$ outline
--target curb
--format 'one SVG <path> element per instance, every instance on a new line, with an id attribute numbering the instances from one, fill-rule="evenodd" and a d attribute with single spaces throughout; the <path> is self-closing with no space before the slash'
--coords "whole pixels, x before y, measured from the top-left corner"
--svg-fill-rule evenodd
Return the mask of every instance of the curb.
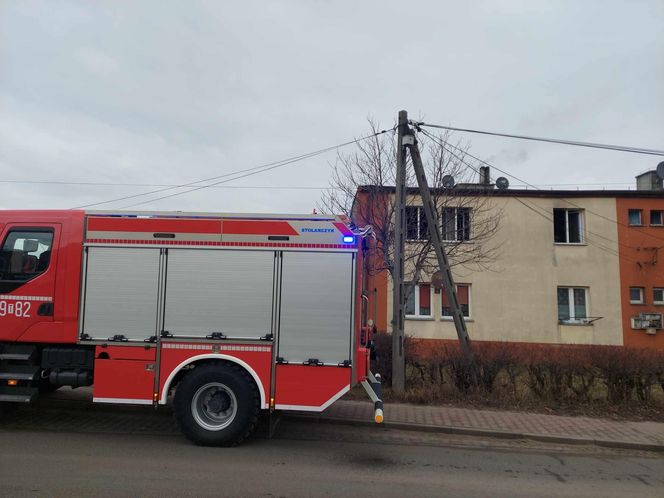
<path id="1" fill-rule="evenodd" d="M 647 451 L 664 453 L 664 444 L 644 443 L 625 441 L 605 440 L 577 437 L 515 432 L 499 430 L 449 426 L 440 426 L 402 422 L 396 422 L 386 421 L 381 424 L 366 420 L 360 419 L 302 414 L 294 414 L 290 413 L 281 415 L 289 419 L 313 421 L 324 423 L 385 428 L 421 432 L 429 432 L 473 436 L 480 436 L 507 439 L 527 439 L 542 442 L 575 445 L 592 445 L 609 448 Z"/>

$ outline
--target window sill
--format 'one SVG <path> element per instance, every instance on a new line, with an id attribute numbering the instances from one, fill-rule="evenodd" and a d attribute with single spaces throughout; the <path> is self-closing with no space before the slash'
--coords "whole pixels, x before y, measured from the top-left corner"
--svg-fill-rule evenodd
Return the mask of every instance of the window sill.
<path id="1" fill-rule="evenodd" d="M 650 224 L 649 226 L 652 228 L 664 228 L 664 224 Z"/>
<path id="2" fill-rule="evenodd" d="M 647 225 L 641 224 L 628 224 L 629 227 L 644 227 Z"/>
<path id="3" fill-rule="evenodd" d="M 558 321 L 558 325 L 561 326 L 583 327 L 589 327 L 594 326 L 592 322 L 588 323 L 582 322 L 572 322 Z"/>
<path id="4" fill-rule="evenodd" d="M 646 303 L 644 302 L 633 302 L 631 300 L 629 304 L 635 306 L 646 306 Z"/>
<path id="5" fill-rule="evenodd" d="M 424 316 L 410 315 L 406 315 L 405 319 L 407 320 L 420 321 L 433 321 L 435 317 L 431 316 Z"/>
<path id="6" fill-rule="evenodd" d="M 584 242 L 576 243 L 570 243 L 558 242 L 554 242 L 554 245 L 557 246 L 587 246 L 588 244 Z"/>
<path id="7" fill-rule="evenodd" d="M 439 320 L 443 322 L 453 322 L 453 318 L 451 317 L 441 317 Z M 466 317 L 464 317 L 464 321 L 467 323 L 473 323 L 474 321 L 474 319 Z"/>

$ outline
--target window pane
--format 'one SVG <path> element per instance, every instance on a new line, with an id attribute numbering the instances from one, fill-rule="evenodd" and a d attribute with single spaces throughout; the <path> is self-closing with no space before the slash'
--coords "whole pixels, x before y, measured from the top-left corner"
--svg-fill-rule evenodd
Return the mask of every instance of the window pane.
<path id="1" fill-rule="evenodd" d="M 442 211 L 442 232 L 443 240 L 450 241 L 456 240 L 455 217 L 455 208 L 444 208 Z"/>
<path id="2" fill-rule="evenodd" d="M 663 223 L 663 211 L 659 210 L 654 210 L 650 211 L 650 224 L 653 225 L 662 225 Z"/>
<path id="3" fill-rule="evenodd" d="M 581 213 L 578 211 L 568 211 L 568 241 L 571 243 L 579 243 L 582 241 L 581 236 Z"/>
<path id="4" fill-rule="evenodd" d="M 470 239 L 470 208 L 457 208 L 457 240 L 462 241 L 466 241 Z"/>
<path id="5" fill-rule="evenodd" d="M 653 291 L 653 301 L 659 303 L 664 302 L 664 289 L 660 288 L 654 288 Z"/>
<path id="6" fill-rule="evenodd" d="M 419 287 L 419 314 L 425 316 L 431 316 L 431 294 L 430 285 L 426 284 L 420 284 Z"/>
<path id="7" fill-rule="evenodd" d="M 469 296 L 470 286 L 463 284 L 458 284 L 456 287 L 457 295 L 457 299 L 459 303 L 462 310 L 462 314 L 466 317 L 470 317 L 469 310 Z M 443 317 L 452 317 L 451 307 L 443 289 L 441 292 L 441 298 L 442 304 L 441 313 Z"/>
<path id="8" fill-rule="evenodd" d="M 628 211 L 629 221 L 629 225 L 641 225 L 642 223 L 642 211 L 640 210 L 635 209 L 631 209 Z"/>
<path id="9" fill-rule="evenodd" d="M 429 237 L 428 229 L 428 225 L 425 213 L 423 207 L 419 207 L 419 239 L 423 240 L 427 240 Z"/>
<path id="10" fill-rule="evenodd" d="M 553 209 L 554 221 L 554 241 L 558 243 L 567 243 L 566 228 L 566 210 L 562 209 Z"/>
<path id="11" fill-rule="evenodd" d="M 0 292 L 8 292 L 10 287 L 15 288 L 23 283 L 46 271 L 49 265 L 54 232 L 45 230 L 43 231 L 11 231 L 7 236 L 0 251 L 0 280 L 8 281 L 7 285 L 3 285 Z"/>
<path id="12" fill-rule="evenodd" d="M 577 288 L 573 290 L 574 298 L 574 316 L 576 319 L 585 318 L 587 317 L 586 304 L 586 290 L 581 288 Z"/>
<path id="13" fill-rule="evenodd" d="M 629 291 L 630 293 L 630 302 L 633 303 L 642 303 L 643 301 L 643 288 L 635 287 L 630 287 Z"/>
<path id="14" fill-rule="evenodd" d="M 570 318 L 569 301 L 569 288 L 558 288 L 557 292 L 558 312 L 558 320 L 567 320 Z"/>
<path id="15" fill-rule="evenodd" d="M 418 207 L 412 206 L 408 206 L 405 208 L 406 220 L 406 238 L 409 240 L 414 240 L 418 239 Z"/>
<path id="16" fill-rule="evenodd" d="M 404 290 L 406 294 L 405 307 L 405 315 L 415 315 L 415 297 L 414 286 L 410 285 L 404 285 Z"/>

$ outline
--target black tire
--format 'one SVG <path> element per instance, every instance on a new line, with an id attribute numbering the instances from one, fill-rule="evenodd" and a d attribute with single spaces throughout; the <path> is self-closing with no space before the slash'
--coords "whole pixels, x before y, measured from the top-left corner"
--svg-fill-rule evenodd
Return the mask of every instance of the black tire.
<path id="1" fill-rule="evenodd" d="M 246 439 L 255 429 L 260 410 L 260 397 L 256 384 L 246 370 L 233 363 L 214 363 L 197 366 L 183 378 L 177 386 L 174 401 L 174 414 L 181 432 L 194 443 L 205 446 L 234 446 Z"/>

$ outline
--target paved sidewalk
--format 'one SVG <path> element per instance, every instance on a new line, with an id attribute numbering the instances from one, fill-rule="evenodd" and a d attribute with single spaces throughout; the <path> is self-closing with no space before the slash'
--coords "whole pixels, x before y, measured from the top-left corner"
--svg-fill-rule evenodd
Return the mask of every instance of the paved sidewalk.
<path id="1" fill-rule="evenodd" d="M 551 442 L 578 444 L 594 444 L 608 447 L 637 449 L 664 452 L 664 423 L 648 422 L 614 421 L 606 419 L 550 415 L 533 413 L 472 409 L 441 406 L 425 406 L 393 403 L 385 405 L 385 427 L 393 428 L 434 431 L 461 434 L 497 437 L 522 438 Z M 321 414 L 308 416 L 331 422 L 349 422 L 375 425 L 373 421 L 373 404 L 365 401 L 348 401 L 342 400 L 335 403 Z"/>

